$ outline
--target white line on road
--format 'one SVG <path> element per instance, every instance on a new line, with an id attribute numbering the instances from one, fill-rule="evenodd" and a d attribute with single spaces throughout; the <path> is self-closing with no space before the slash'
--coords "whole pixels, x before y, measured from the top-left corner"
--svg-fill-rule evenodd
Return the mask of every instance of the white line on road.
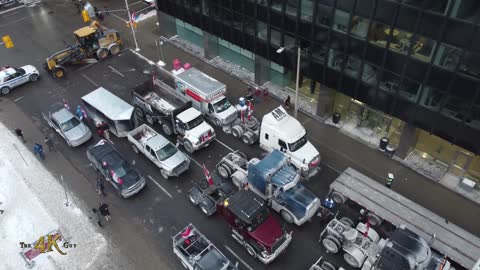
<path id="1" fill-rule="evenodd" d="M 158 187 L 166 193 L 166 195 L 167 195 L 171 198 L 173 198 L 173 196 L 164 188 L 155 180 L 149 175 L 148 174 L 148 178 L 154 182 Z"/>
<path id="2" fill-rule="evenodd" d="M 233 152 L 235 150 L 229 146 L 216 138 L 215 137 L 215 141 L 216 141 L 222 145 L 229 150 Z"/>
<path id="3" fill-rule="evenodd" d="M 23 17 L 21 18 L 16 20 L 10 21 L 8 23 L 1 25 L 0 24 L 0 28 L 4 27 L 19 21 L 26 19 L 28 17 Z"/>
<path id="4" fill-rule="evenodd" d="M 84 77 L 93 84 L 97 87 L 100 85 L 97 84 L 86 75 L 84 74 L 81 75 Z"/>
<path id="5" fill-rule="evenodd" d="M 192 160 L 195 164 L 196 162 L 196 166 L 197 165 L 201 168 L 203 168 L 203 166 L 197 161 L 191 157 L 192 156 L 187 155 L 191 161 Z"/>
<path id="6" fill-rule="evenodd" d="M 22 99 L 24 96 L 22 96 L 14 100 L 16 102 Z"/>
<path id="7" fill-rule="evenodd" d="M 13 11 L 17 9 L 23 8 L 25 7 L 23 4 L 22 6 L 18 6 L 4 11 L 1 11 L 0 14 L 8 13 L 9 12 Z"/>
<path id="8" fill-rule="evenodd" d="M 245 261 L 230 248 L 226 245 L 224 245 L 227 250 L 234 256 L 244 265 L 245 265 L 246 268 L 250 270 L 253 270 L 253 268 L 248 265 Z"/>
<path id="9" fill-rule="evenodd" d="M 128 5 L 131 6 L 144 2 L 142 1 L 138 1 L 130 4 Z"/>
<path id="10" fill-rule="evenodd" d="M 89 63 L 89 64 L 78 69 L 77 71 L 80 71 L 89 67 L 94 64 L 96 63 Z"/>
<path id="11" fill-rule="evenodd" d="M 107 66 L 114 71 L 116 73 L 125 78 L 125 76 L 120 72 L 111 66 Z"/>
<path id="12" fill-rule="evenodd" d="M 113 13 L 111 13 L 109 14 L 125 22 L 126 24 L 128 21 L 121 17 Z"/>

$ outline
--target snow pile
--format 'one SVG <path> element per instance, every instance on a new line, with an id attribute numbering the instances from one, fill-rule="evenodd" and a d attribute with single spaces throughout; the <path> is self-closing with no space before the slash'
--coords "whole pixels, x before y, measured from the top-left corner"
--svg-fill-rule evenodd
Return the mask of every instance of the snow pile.
<path id="1" fill-rule="evenodd" d="M 68 254 L 60 255 L 54 247 L 52 252 L 40 254 L 33 259 L 34 263 L 33 269 L 97 269 L 99 265 L 105 265 L 104 257 L 106 256 L 107 246 L 106 240 L 100 233 L 96 231 L 94 225 L 75 203 L 67 207 L 63 188 L 50 172 L 46 170 L 40 162 L 4 125 L 0 122 L 0 138 L 2 138 L 0 147 L 0 210 L 5 210 L 0 216 L 0 238 L 3 242 L 0 246 L 0 255 L 1 269 L 28 269 L 25 261 L 21 256 L 22 249 L 19 243 L 24 242 L 30 244 L 36 242 L 38 238 L 60 228 L 69 243 L 76 244 L 76 248 L 66 248 L 59 244 L 59 249 Z M 69 201 L 73 202 L 78 201 L 69 193 Z"/>
<path id="2" fill-rule="evenodd" d="M 351 121 L 347 121 L 341 128 L 340 131 L 345 134 L 356 139 L 358 139 L 364 142 L 368 145 L 373 148 L 377 148 L 379 146 L 380 140 L 383 136 L 380 134 L 376 134 L 371 128 L 361 127 L 358 126 L 358 121 L 353 120 L 349 120 Z"/>

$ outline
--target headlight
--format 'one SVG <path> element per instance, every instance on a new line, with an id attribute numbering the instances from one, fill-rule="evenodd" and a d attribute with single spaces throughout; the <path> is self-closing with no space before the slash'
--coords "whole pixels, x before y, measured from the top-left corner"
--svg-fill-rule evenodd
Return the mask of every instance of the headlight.
<path id="1" fill-rule="evenodd" d="M 262 257 L 265 258 L 269 256 L 270 254 L 265 250 L 264 250 L 260 252 Z"/>

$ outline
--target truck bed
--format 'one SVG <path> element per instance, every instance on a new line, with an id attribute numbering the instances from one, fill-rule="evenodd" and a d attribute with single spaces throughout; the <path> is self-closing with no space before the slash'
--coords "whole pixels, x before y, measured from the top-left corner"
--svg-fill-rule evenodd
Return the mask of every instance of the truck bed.
<path id="1" fill-rule="evenodd" d="M 158 135 L 158 133 L 147 125 L 141 125 L 128 133 L 128 140 L 143 145 L 151 138 Z"/>
<path id="2" fill-rule="evenodd" d="M 397 193 L 351 168 L 348 168 L 330 185 L 331 189 L 338 191 L 349 198 L 393 224 L 397 226 L 403 224 L 429 242 L 429 240 L 435 232 L 436 238 L 432 245 L 434 249 L 448 256 L 454 261 L 467 268 L 471 269 L 480 255 L 480 239 L 457 226 L 451 223 L 446 223 L 445 219 Z"/>
<path id="3" fill-rule="evenodd" d="M 140 97 L 146 102 L 158 110 L 164 112 L 170 112 L 174 110 L 182 107 L 186 105 L 189 101 L 181 94 L 177 92 L 166 84 L 156 78 L 155 84 L 150 80 L 142 84 L 137 86 L 133 88 L 133 93 Z"/>

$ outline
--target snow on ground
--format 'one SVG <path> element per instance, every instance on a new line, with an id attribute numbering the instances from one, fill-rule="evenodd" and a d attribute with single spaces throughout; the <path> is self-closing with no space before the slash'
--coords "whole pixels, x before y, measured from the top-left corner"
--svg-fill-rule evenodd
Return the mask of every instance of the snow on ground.
<path id="1" fill-rule="evenodd" d="M 54 248 L 53 252 L 41 254 L 34 259 L 35 263 L 33 269 L 98 269 L 98 266 L 103 264 L 108 242 L 97 230 L 95 226 L 80 209 L 76 199 L 69 193 L 69 201 L 73 202 L 71 206 L 65 207 L 65 194 L 62 185 L 24 145 L 0 122 L 0 187 L 0 209 L 5 211 L 0 216 L 0 238 L 3 242 L 0 246 L 0 269 L 11 270 L 27 269 L 25 260 L 20 256 L 21 249 L 19 242 L 34 243 L 41 236 L 61 228 L 69 243 L 78 244 L 76 248 L 66 249 L 60 245 L 60 249 L 68 254 L 60 255 Z"/>
<path id="2" fill-rule="evenodd" d="M 359 139 L 363 141 L 373 148 L 377 148 L 379 146 L 380 140 L 382 136 L 375 133 L 372 129 L 363 127 L 358 127 L 358 122 L 353 120 L 349 120 L 351 121 L 346 121 L 340 130 L 341 132 L 354 138 Z"/>

